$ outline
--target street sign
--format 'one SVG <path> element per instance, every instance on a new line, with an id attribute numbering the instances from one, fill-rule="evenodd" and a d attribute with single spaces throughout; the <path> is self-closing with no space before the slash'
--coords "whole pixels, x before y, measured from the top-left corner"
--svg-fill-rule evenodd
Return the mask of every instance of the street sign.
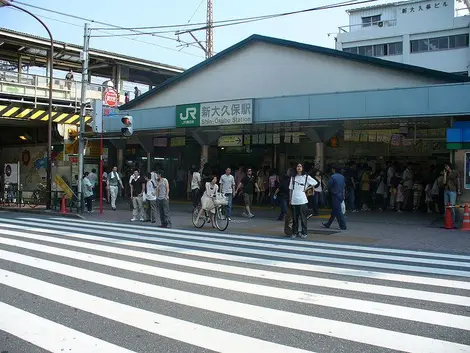
<path id="1" fill-rule="evenodd" d="M 104 91 L 103 96 L 103 104 L 108 106 L 111 107 L 117 107 L 118 103 L 118 94 L 116 90 L 113 88 L 109 87 Z"/>
<path id="2" fill-rule="evenodd" d="M 238 147 L 243 146 L 243 136 L 241 135 L 232 135 L 230 136 L 221 136 L 218 140 L 218 146 L 221 147 Z"/>
<path id="3" fill-rule="evenodd" d="M 65 182 L 60 175 L 57 174 L 55 178 L 55 182 L 58 188 L 60 188 L 67 196 L 67 198 L 72 199 L 73 193 L 73 192 L 70 188 Z"/>

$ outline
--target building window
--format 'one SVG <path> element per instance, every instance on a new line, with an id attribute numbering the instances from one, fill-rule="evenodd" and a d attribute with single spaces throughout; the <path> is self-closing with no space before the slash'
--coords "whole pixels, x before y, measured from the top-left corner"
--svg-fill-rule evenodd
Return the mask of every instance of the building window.
<path id="1" fill-rule="evenodd" d="M 449 36 L 449 47 L 450 49 L 455 48 L 469 47 L 469 35 L 467 34 L 463 34 L 459 35 Z"/>
<path id="2" fill-rule="evenodd" d="M 458 35 L 431 38 L 416 40 L 411 40 L 411 53 L 425 52 L 430 51 L 445 50 L 458 48 L 469 47 L 469 34 L 462 34 Z"/>
<path id="3" fill-rule="evenodd" d="M 381 15 L 375 15 L 377 16 L 372 16 L 362 17 L 362 27 L 369 27 L 373 25 L 377 26 L 376 25 L 381 21 Z"/>
<path id="4" fill-rule="evenodd" d="M 346 52 L 354 54 L 358 54 L 358 48 L 356 47 L 353 47 L 349 48 L 343 48 L 343 51 Z"/>
<path id="5" fill-rule="evenodd" d="M 358 54 L 360 55 L 369 56 L 373 56 L 373 46 L 371 45 L 367 46 L 364 46 L 358 47 Z"/>
<path id="6" fill-rule="evenodd" d="M 393 43 L 389 43 L 388 46 L 388 54 L 386 55 L 402 55 L 403 53 L 403 43 L 401 42 L 395 42 Z"/>
<path id="7" fill-rule="evenodd" d="M 343 51 L 355 54 L 377 57 L 396 55 L 402 55 L 403 51 L 403 46 L 402 42 L 396 42 L 392 43 L 388 43 L 384 44 L 355 47 L 348 48 L 344 48 Z"/>

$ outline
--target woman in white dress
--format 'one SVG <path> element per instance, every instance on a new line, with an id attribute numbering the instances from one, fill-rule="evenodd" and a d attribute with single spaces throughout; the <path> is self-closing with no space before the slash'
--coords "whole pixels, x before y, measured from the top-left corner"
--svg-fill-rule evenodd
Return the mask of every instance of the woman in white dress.
<path id="1" fill-rule="evenodd" d="M 210 211 L 210 218 L 213 228 L 214 226 L 214 221 L 215 207 L 214 200 L 218 191 L 217 178 L 215 175 L 211 181 L 212 182 L 206 182 L 205 186 L 205 190 L 201 199 L 201 204 L 202 206 L 197 218 L 199 219 L 204 211 Z"/>

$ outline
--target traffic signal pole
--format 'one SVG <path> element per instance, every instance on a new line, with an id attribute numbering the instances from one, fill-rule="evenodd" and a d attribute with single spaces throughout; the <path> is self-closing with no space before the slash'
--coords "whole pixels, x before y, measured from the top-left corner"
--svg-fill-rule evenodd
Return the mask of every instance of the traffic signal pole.
<path id="1" fill-rule="evenodd" d="M 80 118 L 80 124 L 78 138 L 79 136 L 79 169 L 78 190 L 80 210 L 83 210 L 83 205 L 82 180 L 84 173 L 84 160 L 85 140 L 84 135 L 85 131 L 86 101 L 86 96 L 88 81 L 89 52 L 90 31 L 90 27 L 89 23 L 85 23 L 84 34 L 84 39 L 83 52 L 81 53 L 82 67 L 81 97 L 80 100 L 81 105 Z M 101 181 L 101 175 L 99 180 Z"/>

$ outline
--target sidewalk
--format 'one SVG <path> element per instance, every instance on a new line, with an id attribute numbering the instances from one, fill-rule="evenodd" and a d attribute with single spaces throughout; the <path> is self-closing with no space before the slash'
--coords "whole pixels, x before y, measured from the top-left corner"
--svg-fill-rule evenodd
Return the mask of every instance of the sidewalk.
<path id="1" fill-rule="evenodd" d="M 335 224 L 331 229 L 325 229 L 321 224 L 329 217 L 329 211 L 323 209 L 320 216 L 311 218 L 308 225 L 309 229 L 309 235 L 308 239 L 313 241 L 362 245 L 445 252 L 470 253 L 470 232 L 464 232 L 457 230 L 448 230 L 442 229 L 442 220 L 438 215 L 430 214 L 405 212 L 400 214 L 392 212 L 371 212 L 348 213 L 346 220 L 348 224 L 348 231 L 338 231 Z M 236 205 L 233 211 L 233 220 L 224 233 L 285 237 L 283 230 L 284 226 L 284 221 L 277 221 L 279 210 L 273 210 L 269 207 L 253 207 L 255 218 L 249 219 L 242 217 L 243 207 Z M 95 213 L 83 215 L 85 219 L 97 221 L 131 223 L 130 219 L 132 215 L 128 202 L 120 202 L 117 211 L 112 211 L 109 205 L 105 204 L 104 212 L 100 215 L 95 204 Z M 197 231 L 191 220 L 192 204 L 174 201 L 171 205 L 173 228 Z M 206 232 L 219 232 L 207 224 L 199 231 Z M 156 226 L 149 223 L 139 223 L 140 225 Z"/>

